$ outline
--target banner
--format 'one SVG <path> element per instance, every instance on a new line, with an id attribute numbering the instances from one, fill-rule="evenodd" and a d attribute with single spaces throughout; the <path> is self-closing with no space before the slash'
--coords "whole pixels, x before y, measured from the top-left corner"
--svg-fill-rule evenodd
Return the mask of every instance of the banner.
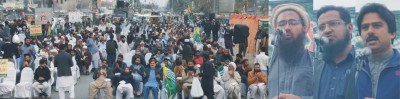
<path id="1" fill-rule="evenodd" d="M 82 18 L 83 14 L 80 12 L 69 12 L 68 16 L 69 18 L 69 22 L 75 23 L 76 22 L 82 22 Z"/>
<path id="2" fill-rule="evenodd" d="M 40 25 L 32 25 L 29 27 L 30 33 L 30 35 L 33 36 L 38 36 L 42 35 L 42 26 Z"/>
<path id="3" fill-rule="evenodd" d="M 261 24 L 262 31 L 267 31 L 268 27 L 268 20 L 262 20 L 262 26 Z"/>
<path id="4" fill-rule="evenodd" d="M 35 17 L 36 15 L 35 20 L 35 24 L 47 24 L 47 22 L 51 22 L 53 17 L 53 13 L 48 13 L 53 11 L 52 10 L 51 8 L 35 8 Z"/>
<path id="5" fill-rule="evenodd" d="M 0 77 L 4 77 L 7 76 L 8 72 L 8 59 L 0 59 Z"/>

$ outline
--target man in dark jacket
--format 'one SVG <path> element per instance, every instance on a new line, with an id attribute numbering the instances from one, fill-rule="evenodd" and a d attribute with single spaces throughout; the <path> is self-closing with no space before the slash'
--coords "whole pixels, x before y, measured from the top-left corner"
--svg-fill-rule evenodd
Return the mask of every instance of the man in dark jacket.
<path id="1" fill-rule="evenodd" d="M 118 56 L 117 62 L 113 65 L 116 67 L 112 68 L 112 70 L 115 75 L 115 76 L 112 83 L 114 87 L 117 87 L 118 85 L 119 80 L 120 82 L 121 76 L 121 75 L 124 71 L 125 67 L 127 67 L 127 65 L 124 61 L 123 63 L 123 56 L 124 55 L 120 54 Z"/>
<path id="2" fill-rule="evenodd" d="M 210 38 L 211 34 L 210 36 L 212 29 L 212 22 L 211 24 L 210 20 L 206 20 L 205 22 L 205 26 L 204 31 L 206 34 L 206 38 Z"/>
<path id="3" fill-rule="evenodd" d="M 318 12 L 317 17 L 318 17 L 319 33 L 323 37 L 327 37 L 332 35 L 336 37 L 336 38 L 329 37 L 329 44 L 325 45 L 320 45 L 323 49 L 322 53 L 323 59 L 315 59 L 314 92 L 314 99 L 324 99 L 322 98 L 331 99 L 336 99 L 340 98 L 345 99 L 354 99 L 355 93 L 355 84 L 354 79 L 356 63 L 355 51 L 350 42 L 351 38 L 352 25 L 351 22 L 350 14 L 345 8 L 333 6 L 326 6 L 321 8 Z M 326 29 L 326 23 L 331 27 L 334 19 L 339 20 L 345 23 L 338 26 L 343 26 L 346 28 L 334 28 Z M 336 93 L 332 93 L 331 87 L 335 89 Z"/>
<path id="4" fill-rule="evenodd" d="M 189 60 L 191 60 L 193 57 L 192 48 L 189 43 L 189 39 L 185 39 L 185 43 L 183 47 L 182 54 L 182 59 L 186 61 Z"/>
<path id="5" fill-rule="evenodd" d="M 154 60 L 152 61 L 150 61 L 149 66 L 150 64 L 150 68 L 147 68 L 144 73 L 143 76 L 144 74 L 144 99 L 148 99 L 148 96 L 151 88 L 153 95 L 156 99 L 158 96 L 158 92 L 161 88 L 161 84 L 160 80 L 162 79 L 162 69 L 160 69 L 156 68 L 156 61 Z"/>
<path id="6" fill-rule="evenodd" d="M 364 58 L 363 60 L 366 64 L 361 64 L 361 66 L 357 66 L 356 87 L 356 99 L 400 99 L 400 55 L 399 51 L 393 48 L 393 41 L 396 37 L 396 18 L 393 12 L 392 12 L 382 4 L 375 3 L 371 3 L 366 5 L 361 8 L 359 15 L 357 19 L 357 25 L 361 34 L 362 41 L 364 46 L 371 49 L 371 54 Z"/>
<path id="7" fill-rule="evenodd" d="M 14 44 L 13 45 L 10 41 L 10 38 L 4 38 L 5 44 L 4 43 L 1 47 L 1 51 L 5 52 L 3 54 L 3 59 L 12 59 L 15 54 L 16 58 L 19 58 L 20 57 L 18 49 L 18 46 Z"/>
<path id="8" fill-rule="evenodd" d="M 116 86 L 119 86 L 117 87 L 116 88 L 116 99 L 123 99 L 122 97 L 123 95 L 121 94 L 125 93 L 128 95 L 125 97 L 130 97 L 128 98 L 133 99 L 134 95 L 133 97 L 133 76 L 131 74 L 129 67 L 125 67 L 123 70 L 123 72 L 121 72 L 120 77 L 117 81 L 118 82 Z"/>
<path id="9" fill-rule="evenodd" d="M 117 53 L 118 45 L 116 41 L 112 39 L 114 38 L 114 35 L 113 34 L 109 34 L 110 40 L 108 40 L 106 44 L 107 59 L 108 67 L 109 65 L 112 69 L 114 66 L 112 65 L 114 65 L 117 54 L 115 53 Z"/>
<path id="10" fill-rule="evenodd" d="M 213 41 L 217 41 L 218 39 L 218 32 L 220 28 L 220 24 L 217 20 L 213 19 L 212 25 L 212 29 Z"/>
<path id="11" fill-rule="evenodd" d="M 201 73 L 200 74 L 201 78 L 202 77 L 201 81 L 201 85 L 204 92 L 204 95 L 207 96 L 207 99 L 214 99 L 214 92 L 213 88 L 214 88 L 213 82 L 214 78 L 214 72 L 215 74 L 214 70 L 213 65 L 209 59 L 209 55 L 205 55 L 204 60 L 203 72 Z"/>
<path id="12" fill-rule="evenodd" d="M 244 55 L 242 56 L 246 56 L 247 50 L 246 52 L 247 46 L 247 41 L 248 41 L 247 39 L 249 35 L 249 30 L 248 26 L 242 25 L 235 25 L 234 28 L 234 32 L 233 37 L 234 35 L 233 41 L 234 43 L 238 43 L 239 45 L 239 54 Z"/>
<path id="13" fill-rule="evenodd" d="M 60 99 L 64 99 L 65 97 L 65 91 L 69 88 L 70 98 L 74 98 L 75 97 L 74 88 L 74 81 L 72 75 L 71 67 L 73 66 L 73 63 L 71 54 L 67 53 L 66 50 L 66 46 L 65 44 L 61 44 L 59 47 L 60 51 L 59 52 L 54 58 L 54 67 L 57 67 L 57 83 L 57 87 L 59 87 L 59 93 Z"/>
<path id="14" fill-rule="evenodd" d="M 38 62 L 40 63 L 40 67 L 35 70 L 34 77 L 35 81 L 32 86 L 35 90 L 35 92 L 39 94 L 39 97 L 43 96 L 47 98 L 48 96 L 49 95 L 45 92 L 47 92 L 47 88 L 51 87 L 50 86 L 48 82 L 49 81 L 51 77 L 49 68 L 45 66 L 47 65 L 47 63 L 45 59 L 42 59 Z"/>

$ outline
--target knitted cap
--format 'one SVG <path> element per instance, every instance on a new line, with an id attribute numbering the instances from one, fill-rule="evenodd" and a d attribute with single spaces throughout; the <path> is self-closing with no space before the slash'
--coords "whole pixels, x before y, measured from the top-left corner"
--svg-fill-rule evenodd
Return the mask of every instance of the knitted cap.
<path id="1" fill-rule="evenodd" d="M 271 24 L 273 28 L 277 28 L 276 23 L 277 25 L 277 18 L 281 13 L 289 10 L 294 11 L 299 14 L 300 18 L 302 18 L 302 20 L 306 28 L 306 32 L 308 31 L 310 24 L 310 18 L 308 14 L 304 8 L 304 7 L 298 4 L 293 3 L 290 3 L 286 4 L 282 4 L 275 7 L 272 11 L 272 16 L 271 21 L 270 25 Z"/>

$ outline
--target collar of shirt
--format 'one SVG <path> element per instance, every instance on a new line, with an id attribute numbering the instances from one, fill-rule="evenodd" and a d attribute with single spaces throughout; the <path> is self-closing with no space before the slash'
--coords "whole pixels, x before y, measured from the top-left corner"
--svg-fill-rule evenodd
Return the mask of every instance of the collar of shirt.
<path id="1" fill-rule="evenodd" d="M 328 64 L 337 65 L 335 66 L 340 66 L 346 64 L 347 62 L 351 62 L 355 60 L 355 50 L 353 46 L 350 52 L 346 58 L 346 59 L 342 61 L 337 64 L 335 64 L 333 60 L 325 62 Z"/>

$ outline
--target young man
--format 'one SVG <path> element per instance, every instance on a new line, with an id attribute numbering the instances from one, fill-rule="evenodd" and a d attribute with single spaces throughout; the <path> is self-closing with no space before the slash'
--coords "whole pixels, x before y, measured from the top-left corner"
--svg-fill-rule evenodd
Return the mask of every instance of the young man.
<path id="1" fill-rule="evenodd" d="M 264 97 L 265 91 L 265 87 L 268 82 L 266 73 L 262 72 L 260 68 L 260 64 L 259 63 L 255 63 L 254 65 L 254 69 L 248 73 L 247 84 L 251 86 L 249 86 L 250 90 L 250 98 L 255 98 L 256 93 L 260 93 L 258 94 L 262 97 Z"/>
<path id="2" fill-rule="evenodd" d="M 114 77 L 114 75 L 110 69 L 108 68 L 107 67 L 107 62 L 106 60 L 102 60 L 102 64 L 101 68 L 100 68 L 94 72 L 93 77 L 94 81 L 90 82 L 89 87 L 89 99 L 94 99 L 97 94 L 99 90 L 100 89 L 104 89 L 107 99 L 113 99 L 111 83 L 110 79 Z"/>
<path id="3" fill-rule="evenodd" d="M 371 49 L 371 55 L 365 58 L 365 64 L 363 64 L 359 67 L 357 67 L 358 76 L 356 76 L 356 88 L 357 93 L 356 99 L 400 99 L 400 55 L 398 51 L 392 47 L 393 41 L 396 36 L 396 19 L 394 14 L 387 8 L 383 4 L 372 3 L 368 4 L 361 8 L 359 15 L 357 19 L 357 25 L 361 34 L 362 39 L 364 46 Z"/>
<path id="4" fill-rule="evenodd" d="M 266 52 L 266 48 L 262 47 L 261 50 L 260 54 L 257 55 L 254 60 L 254 63 L 259 63 L 260 65 L 261 71 L 265 72 L 266 73 L 268 72 L 267 67 L 268 69 L 269 57 L 264 53 Z"/>
<path id="5" fill-rule="evenodd" d="M 151 89 L 153 93 L 153 98 L 158 98 L 158 91 L 159 91 L 161 87 L 161 83 L 160 81 L 162 78 L 162 69 L 156 68 L 156 62 L 157 61 L 153 60 L 149 62 L 150 67 L 145 70 L 143 76 L 144 74 L 144 99 L 148 99 L 149 94 L 150 90 Z"/>
<path id="6" fill-rule="evenodd" d="M 34 96 L 37 98 L 44 96 L 46 98 L 50 98 L 50 97 L 47 92 L 48 92 L 48 90 L 49 86 L 50 86 L 48 82 L 51 78 L 50 71 L 48 67 L 46 67 L 47 63 L 48 62 L 44 59 L 42 59 L 38 62 L 40 63 L 40 67 L 35 70 L 34 77 L 35 81 L 32 86 L 33 87 L 35 91 L 34 92 L 40 95 L 38 96 Z"/>
<path id="7" fill-rule="evenodd" d="M 133 85 L 134 85 L 133 87 L 136 94 L 139 95 L 142 93 L 143 89 L 143 85 L 142 85 L 139 83 L 143 81 L 143 77 L 144 65 L 142 63 L 142 58 L 141 60 L 140 56 L 138 56 L 132 59 L 133 63 L 134 62 L 130 68 L 131 68 L 132 74 L 134 78 Z"/>

